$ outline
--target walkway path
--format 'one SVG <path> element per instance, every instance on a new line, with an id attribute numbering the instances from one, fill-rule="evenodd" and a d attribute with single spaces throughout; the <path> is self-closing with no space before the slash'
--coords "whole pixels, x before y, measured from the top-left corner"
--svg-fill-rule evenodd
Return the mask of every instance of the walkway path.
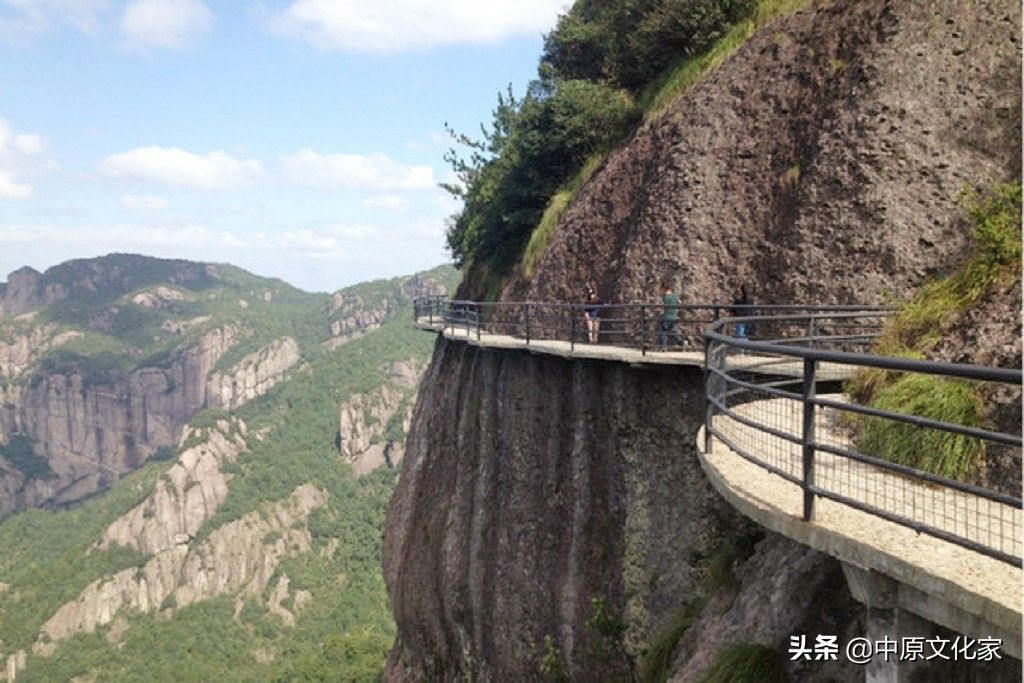
<path id="1" fill-rule="evenodd" d="M 896 595 L 887 607 L 904 610 L 972 637 L 997 637 L 1003 639 L 1003 652 L 1021 658 L 1022 570 L 1014 565 L 818 495 L 812 521 L 803 520 L 804 489 L 740 455 L 734 448 L 799 480 L 803 475 L 802 446 L 776 435 L 787 434 L 798 440 L 803 428 L 803 403 L 791 398 L 772 398 L 743 403 L 731 409 L 760 428 L 719 413 L 711 419 L 720 437 L 711 438 L 709 451 L 700 455 L 701 466 L 718 492 L 740 511 L 763 526 L 841 560 L 856 598 L 876 608 L 872 577 L 881 577 L 895 587 L 884 591 Z M 818 450 L 814 456 L 813 485 L 880 511 L 920 523 L 1020 558 L 1024 522 L 1020 508 Z M 634 366 L 674 366 L 705 367 L 705 352 L 693 350 L 665 352 L 602 344 L 573 344 L 562 340 L 526 339 L 478 330 L 474 324 L 448 326 L 420 317 L 415 326 L 478 347 L 520 350 L 564 358 L 622 362 Z M 783 354 L 773 356 L 741 355 L 732 350 L 719 368 L 732 376 L 803 377 L 803 359 Z M 854 448 L 835 409 L 819 408 L 815 413 L 814 441 L 839 448 Z M 817 381 L 848 379 L 855 367 L 819 360 L 815 376 Z M 842 395 L 830 395 L 831 400 L 846 401 Z"/>
<path id="2" fill-rule="evenodd" d="M 1022 569 L 826 498 L 816 497 L 814 520 L 803 521 L 803 489 L 742 457 L 717 437 L 710 452 L 700 454 L 701 466 L 718 492 L 742 513 L 766 527 L 862 569 L 877 571 L 899 581 L 902 589 L 920 593 L 903 595 L 908 610 L 973 637 L 1003 637 L 1005 650 L 1020 658 Z M 1021 554 L 1022 510 L 906 477 L 820 451 L 815 456 L 815 483 L 822 488 L 984 543 L 1006 543 L 1005 552 Z M 735 445 L 764 457 L 765 461 L 799 478 L 803 462 L 800 446 L 721 415 L 714 418 L 714 428 Z M 789 434 L 800 434 L 802 415 L 799 404 L 786 398 L 750 402 L 734 409 L 740 414 Z M 816 412 L 816 439 L 838 446 L 849 445 L 849 440 L 826 409 Z M 968 510 L 968 515 L 949 516 L 952 509 Z M 826 397 L 843 401 L 841 394 Z"/>
<path id="3" fill-rule="evenodd" d="M 635 366 L 688 366 L 702 369 L 706 363 L 704 351 L 687 350 L 673 351 L 643 351 L 639 349 L 605 344 L 572 343 L 560 340 L 536 339 L 527 340 L 517 337 L 481 331 L 478 337 L 475 327 L 458 325 L 444 327 L 435 319 L 433 323 L 427 318 L 420 318 L 415 323 L 419 329 L 440 333 L 447 339 L 462 341 L 474 346 L 499 349 L 518 350 L 570 359 L 598 360 L 620 362 Z M 735 355 L 729 358 L 727 368 L 797 378 L 802 378 L 802 363 L 795 361 L 780 362 L 773 357 Z M 852 371 L 851 367 L 830 363 L 823 363 L 818 370 L 818 381 L 841 380 L 848 378 Z"/>

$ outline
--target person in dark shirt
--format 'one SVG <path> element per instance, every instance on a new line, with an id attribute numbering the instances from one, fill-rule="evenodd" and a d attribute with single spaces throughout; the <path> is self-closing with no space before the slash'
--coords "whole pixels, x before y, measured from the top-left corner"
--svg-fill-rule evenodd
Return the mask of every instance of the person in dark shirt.
<path id="1" fill-rule="evenodd" d="M 677 328 L 679 316 L 680 299 L 673 291 L 672 286 L 666 284 L 663 289 L 662 305 L 665 307 L 660 319 L 659 344 L 662 349 L 666 349 L 671 345 L 682 346 L 682 339 Z"/>
<path id="2" fill-rule="evenodd" d="M 598 343 L 600 327 L 600 319 L 603 304 L 597 296 L 596 292 L 589 284 L 586 289 L 586 306 L 584 312 L 585 321 L 587 329 L 589 343 L 594 344 Z"/>
<path id="3" fill-rule="evenodd" d="M 732 307 L 732 315 L 735 317 L 748 317 L 756 315 L 756 310 L 752 305 L 751 297 L 749 296 L 746 284 L 741 284 L 738 296 L 734 299 Z M 735 325 L 735 337 L 742 339 L 748 339 L 750 335 L 754 332 L 754 327 L 753 323 L 747 322 L 737 322 Z"/>

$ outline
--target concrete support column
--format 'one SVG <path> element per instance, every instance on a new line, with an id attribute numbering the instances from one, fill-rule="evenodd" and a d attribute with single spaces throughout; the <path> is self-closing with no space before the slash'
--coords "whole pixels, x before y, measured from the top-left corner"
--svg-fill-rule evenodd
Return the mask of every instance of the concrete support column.
<path id="1" fill-rule="evenodd" d="M 918 636 L 929 637 L 934 629 L 930 623 L 899 607 L 899 582 L 877 572 L 862 569 L 846 563 L 841 563 L 852 597 L 866 606 L 866 637 L 873 642 L 888 639 L 899 643 L 901 638 Z M 883 656 L 874 656 L 865 667 L 865 682 L 870 683 L 902 683 L 910 680 L 910 674 L 916 666 L 913 662 L 901 662 L 898 656 L 890 655 L 887 662 Z"/>

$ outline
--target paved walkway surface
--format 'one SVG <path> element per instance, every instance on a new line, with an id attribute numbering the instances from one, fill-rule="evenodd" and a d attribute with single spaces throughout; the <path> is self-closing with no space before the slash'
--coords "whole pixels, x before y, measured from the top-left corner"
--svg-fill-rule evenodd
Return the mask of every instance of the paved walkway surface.
<path id="1" fill-rule="evenodd" d="M 840 503 L 816 497 L 813 521 L 803 522 L 803 493 L 800 487 L 743 458 L 719 438 L 713 438 L 711 452 L 701 455 L 702 466 L 717 490 L 739 510 L 762 525 L 861 568 L 876 570 L 1002 629 L 1020 639 L 1022 569 Z M 913 480 L 880 468 L 817 451 L 813 478 L 819 487 L 968 538 L 1019 557 L 1021 551 L 1022 510 L 944 487 Z M 802 476 L 801 446 L 719 414 L 713 424 L 732 444 L 796 477 Z M 786 399 L 769 399 L 744 404 L 733 409 L 740 415 L 794 436 L 802 430 L 801 403 Z M 850 445 L 834 411 L 816 410 L 816 442 L 839 446 Z M 832 400 L 843 401 L 842 395 L 829 395 Z"/>
<path id="2" fill-rule="evenodd" d="M 570 359 L 582 359 L 621 362 L 636 366 L 654 365 L 686 366 L 704 368 L 705 354 L 703 350 L 657 351 L 649 350 L 644 353 L 641 349 L 605 344 L 592 344 L 578 343 L 574 345 L 567 341 L 543 339 L 532 339 L 528 342 L 523 338 L 481 331 L 478 338 L 475 328 L 457 325 L 444 327 L 436 319 L 432 324 L 429 318 L 420 318 L 415 322 L 418 328 L 443 334 L 444 338 L 466 342 L 472 345 L 488 348 L 521 350 Z M 730 355 L 725 366 L 730 369 L 742 369 L 752 372 L 800 378 L 803 373 L 803 362 L 773 357 L 746 355 Z M 840 380 L 848 378 L 853 373 L 854 367 L 824 362 L 819 367 L 817 374 L 819 380 Z"/>

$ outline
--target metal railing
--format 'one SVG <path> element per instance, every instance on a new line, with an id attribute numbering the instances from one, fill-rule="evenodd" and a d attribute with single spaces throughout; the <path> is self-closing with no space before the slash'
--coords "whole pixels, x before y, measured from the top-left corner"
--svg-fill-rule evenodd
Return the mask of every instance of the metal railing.
<path id="1" fill-rule="evenodd" d="M 677 307 L 677 320 L 664 327 L 666 307 L 660 304 L 603 304 L 596 336 L 586 326 L 587 303 L 477 302 L 432 297 L 415 300 L 415 322 L 459 336 L 506 335 L 523 341 L 558 340 L 574 345 L 596 343 L 649 351 L 702 350 L 705 355 L 706 380 L 705 453 L 715 437 L 741 457 L 801 488 L 804 519 L 813 520 L 816 498 L 824 498 L 1021 567 L 1021 426 L 992 425 L 984 407 L 1010 404 L 1006 414 L 1020 416 L 1021 371 L 881 356 L 869 353 L 891 309 L 856 306 L 757 305 L 758 316 L 729 318 L 730 304 L 684 304 Z M 902 382 L 913 391 L 917 380 L 923 393 L 916 407 L 884 408 L 885 402 L 860 406 L 841 393 L 852 374 L 857 383 L 856 371 L 888 372 L 887 386 Z M 944 395 L 927 396 L 937 386 L 983 408 L 961 420 L 928 414 L 927 407 L 941 404 Z M 914 465 L 914 456 L 934 456 L 933 450 L 951 457 L 938 471 L 960 468 L 957 477 L 939 475 Z M 956 465 L 957 452 L 966 464 Z"/>
<path id="2" fill-rule="evenodd" d="M 860 331 L 873 328 L 877 314 L 852 312 L 722 319 L 707 329 L 705 453 L 715 437 L 741 457 L 802 488 L 804 519 L 813 519 L 816 499 L 824 498 L 1021 567 L 1021 441 L 1019 423 L 985 414 L 1003 406 L 1003 414 L 1020 416 L 1021 371 L 871 355 L 871 338 Z M 743 340 L 734 336 L 738 324 L 771 327 L 771 334 Z M 855 403 L 839 389 L 876 396 L 869 406 Z M 834 395 L 819 393 L 832 382 Z"/>
<path id="3" fill-rule="evenodd" d="M 644 354 L 651 351 L 704 350 L 704 329 L 730 313 L 732 304 L 719 303 L 666 305 L 650 303 L 613 303 L 603 304 L 535 302 L 485 302 L 447 299 L 442 297 L 424 297 L 414 301 L 415 323 L 479 339 L 485 334 L 508 336 L 530 343 L 536 341 L 565 341 L 573 348 L 578 344 L 607 345 L 640 350 Z M 760 305 L 757 309 L 774 313 L 819 313 L 841 311 L 886 311 L 878 307 L 843 306 Z M 876 334 L 881 324 L 863 333 Z M 594 312 L 598 322 L 589 322 Z"/>

